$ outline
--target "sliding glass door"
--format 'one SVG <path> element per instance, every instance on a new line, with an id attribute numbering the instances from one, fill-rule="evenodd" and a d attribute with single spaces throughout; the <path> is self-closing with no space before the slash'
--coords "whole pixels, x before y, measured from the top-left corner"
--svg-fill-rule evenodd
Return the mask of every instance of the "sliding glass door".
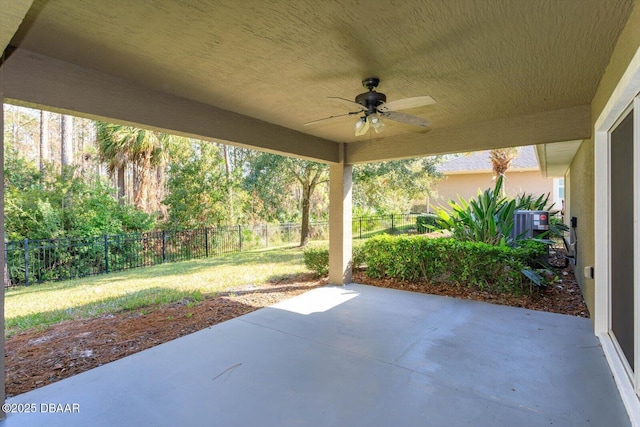
<path id="1" fill-rule="evenodd" d="M 634 249 L 634 217 L 635 193 L 636 185 L 634 175 L 634 110 L 630 109 L 621 119 L 610 133 L 610 270 L 611 274 L 610 301 L 611 330 L 619 349 L 627 363 L 630 376 L 633 377 L 635 366 L 635 276 L 636 255 Z"/>

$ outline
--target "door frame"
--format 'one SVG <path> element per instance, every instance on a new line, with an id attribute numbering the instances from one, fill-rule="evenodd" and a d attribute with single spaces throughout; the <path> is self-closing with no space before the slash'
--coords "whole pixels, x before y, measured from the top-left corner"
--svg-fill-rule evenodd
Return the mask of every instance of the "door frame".
<path id="1" fill-rule="evenodd" d="M 640 308 L 640 242 L 638 220 L 640 199 L 639 195 L 638 170 L 640 163 L 639 139 L 640 135 L 640 62 L 640 49 L 638 49 L 597 120 L 594 127 L 594 185 L 595 289 L 594 332 L 598 336 L 633 425 L 640 426 L 640 357 L 639 353 L 640 343 L 640 316 L 638 312 Z M 610 165 L 610 132 L 620 120 L 629 110 L 632 105 L 635 110 L 634 123 L 634 234 L 635 263 L 634 268 L 634 323 L 635 327 L 634 358 L 635 372 L 631 372 L 628 364 L 611 332 L 611 270 L 610 255 L 611 251 L 610 238 L 610 181 L 609 177 Z"/>

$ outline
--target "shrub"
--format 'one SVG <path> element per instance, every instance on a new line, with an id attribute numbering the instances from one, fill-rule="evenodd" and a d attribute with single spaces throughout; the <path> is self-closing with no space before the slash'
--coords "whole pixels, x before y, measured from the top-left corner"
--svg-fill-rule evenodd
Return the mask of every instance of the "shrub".
<path id="1" fill-rule="evenodd" d="M 313 271 L 319 276 L 327 276 L 329 269 L 329 250 L 326 246 L 321 248 L 308 248 L 304 250 L 303 255 L 305 266 L 309 269 Z M 365 261 L 364 250 L 364 246 L 361 244 L 357 244 L 353 246 L 352 255 L 352 268 L 359 268 L 364 265 Z"/>
<path id="2" fill-rule="evenodd" d="M 326 248 L 308 248 L 304 250 L 303 255 L 305 266 L 309 269 L 313 271 L 319 276 L 325 276 L 328 274 L 329 266 L 329 250 Z"/>
<path id="3" fill-rule="evenodd" d="M 507 292 L 518 293 L 530 290 L 532 285 L 542 285 L 545 283 L 533 281 L 530 269 L 545 252 L 546 248 L 543 243 L 531 241 L 516 248 L 505 246 L 496 246 L 480 242 L 461 241 L 450 238 L 429 239 L 423 236 L 377 236 L 365 242 L 364 249 L 368 276 L 378 278 L 385 276 L 414 281 L 425 280 L 435 282 L 448 282 L 458 286 L 473 287 L 494 292 Z"/>
<path id="4" fill-rule="evenodd" d="M 437 226 L 438 216 L 434 214 L 422 214 L 416 217 L 416 224 L 418 233 L 424 233 L 432 231 L 441 228 Z"/>
<path id="5" fill-rule="evenodd" d="M 366 261 L 365 256 L 364 247 L 365 246 L 361 243 L 354 245 L 352 249 L 352 268 L 360 268 L 365 265 Z"/>

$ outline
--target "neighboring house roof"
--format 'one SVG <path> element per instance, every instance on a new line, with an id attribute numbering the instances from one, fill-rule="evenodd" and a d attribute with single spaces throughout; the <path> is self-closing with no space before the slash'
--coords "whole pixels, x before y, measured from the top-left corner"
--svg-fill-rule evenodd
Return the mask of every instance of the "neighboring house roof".
<path id="1" fill-rule="evenodd" d="M 456 157 L 444 162 L 437 166 L 437 171 L 445 175 L 472 173 L 491 173 L 493 170 L 488 150 L 470 153 L 469 155 L 463 155 Z M 539 170 L 539 166 L 535 151 L 533 146 L 520 147 L 518 155 L 513 161 L 508 171 L 530 171 Z"/>

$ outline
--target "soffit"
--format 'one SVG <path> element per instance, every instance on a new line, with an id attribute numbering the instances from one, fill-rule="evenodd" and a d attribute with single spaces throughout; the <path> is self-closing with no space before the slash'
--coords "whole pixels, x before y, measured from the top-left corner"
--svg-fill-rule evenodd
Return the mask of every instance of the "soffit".
<path id="1" fill-rule="evenodd" d="M 576 140 L 574 141 L 567 141 L 549 144 L 541 144 L 536 147 L 536 154 L 538 158 L 543 176 L 548 177 L 564 177 L 574 158 L 583 140 Z"/>

